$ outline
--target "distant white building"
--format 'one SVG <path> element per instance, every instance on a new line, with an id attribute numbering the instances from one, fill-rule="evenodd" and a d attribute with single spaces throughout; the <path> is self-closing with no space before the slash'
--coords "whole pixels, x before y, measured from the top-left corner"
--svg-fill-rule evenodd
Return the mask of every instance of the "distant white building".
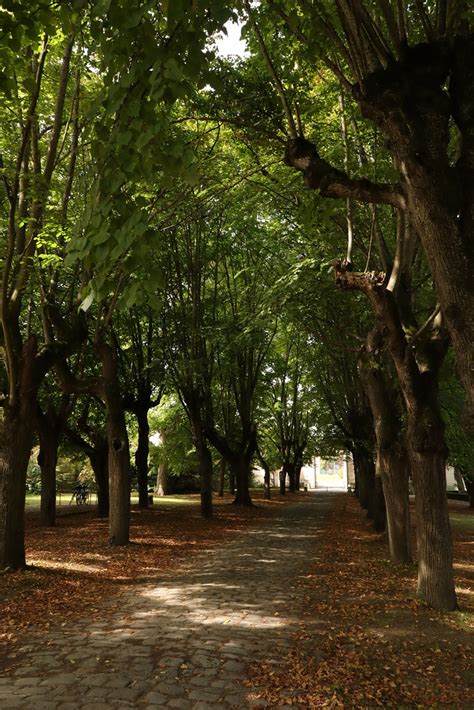
<path id="1" fill-rule="evenodd" d="M 348 456 L 343 455 L 339 457 L 327 458 L 315 457 L 310 464 L 304 465 L 301 471 L 300 488 L 303 489 L 314 490 L 318 489 L 323 490 L 335 490 L 346 491 L 349 487 L 353 488 L 355 483 L 352 459 Z M 264 473 L 262 469 L 255 469 L 254 476 L 255 483 L 263 485 L 263 481 Z M 276 471 L 271 473 L 271 483 L 272 487 L 279 487 L 279 472 Z"/>

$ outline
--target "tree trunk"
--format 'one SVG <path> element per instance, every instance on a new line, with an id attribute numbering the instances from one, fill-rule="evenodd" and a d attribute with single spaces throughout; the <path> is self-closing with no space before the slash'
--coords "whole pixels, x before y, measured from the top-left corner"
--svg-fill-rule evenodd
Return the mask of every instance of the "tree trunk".
<path id="1" fill-rule="evenodd" d="M 24 401 L 15 410 L 5 406 L 3 416 L 0 420 L 0 569 L 10 568 L 15 569 L 25 568 L 24 516 L 27 468 L 33 442 L 35 402 Z"/>
<path id="2" fill-rule="evenodd" d="M 108 441 L 105 437 L 102 443 L 97 443 L 93 450 L 88 453 L 92 469 L 93 469 L 97 492 L 98 516 L 104 518 L 108 517 L 110 504 L 109 489 L 108 458 Z"/>
<path id="3" fill-rule="evenodd" d="M 37 403 L 38 388 L 47 369 L 43 363 L 39 364 L 36 337 L 31 337 L 22 347 L 15 397 L 16 405 L 5 403 L 3 407 L 3 416 L 0 416 L 0 569 L 10 568 L 15 569 L 23 568 L 25 564 L 24 517 L 27 469 L 33 442 Z"/>
<path id="4" fill-rule="evenodd" d="M 58 449 L 61 433 L 57 422 L 52 414 L 48 413 L 38 415 L 38 431 L 40 443 L 40 450 L 38 456 L 38 463 L 41 469 L 41 489 L 40 522 L 41 526 L 53 527 L 56 523 L 56 471 L 58 455 Z"/>
<path id="5" fill-rule="evenodd" d="M 458 490 L 458 491 L 463 493 L 467 492 L 467 491 L 464 479 L 460 470 L 456 467 L 454 467 L 453 472 L 456 484 L 457 484 Z"/>
<path id="6" fill-rule="evenodd" d="M 373 518 L 373 527 L 376 532 L 384 532 L 386 528 L 386 506 L 382 478 L 380 475 L 376 474 L 374 484 L 374 495 Z"/>
<path id="7" fill-rule="evenodd" d="M 139 499 L 139 508 L 144 509 L 148 508 L 148 467 L 149 445 L 149 434 L 148 409 L 139 407 L 136 411 L 136 415 L 138 426 L 138 442 L 137 449 L 135 453 L 135 461 L 137 476 Z"/>
<path id="8" fill-rule="evenodd" d="M 224 495 L 225 480 L 225 476 L 227 468 L 227 464 L 224 458 L 225 457 L 222 457 L 220 465 L 219 491 L 218 492 L 219 497 L 223 497 Z"/>
<path id="9" fill-rule="evenodd" d="M 294 463 L 293 462 L 288 465 L 288 467 L 289 493 L 294 493 L 296 490 L 295 468 Z"/>
<path id="10" fill-rule="evenodd" d="M 408 481 L 408 459 L 402 433 L 402 414 L 398 405 L 397 392 L 393 392 L 389 384 L 380 355 L 383 343 L 379 329 L 375 327 L 367 336 L 366 345 L 359 361 L 359 370 L 370 405 L 373 419 L 377 446 L 377 472 L 381 478 L 384 496 L 390 554 L 392 561 L 399 563 L 411 562 L 410 541 Z M 376 529 L 383 530 L 385 525 L 385 513 L 382 527 L 379 514 L 374 522 Z M 378 497 L 380 503 L 380 491 Z"/>
<path id="11" fill-rule="evenodd" d="M 245 454 L 241 454 L 233 457 L 233 458 L 229 463 L 230 470 L 233 471 L 236 483 L 236 494 L 233 502 L 235 505 L 246 506 L 251 506 L 252 504 L 249 487 L 250 475 L 250 465 Z"/>
<path id="12" fill-rule="evenodd" d="M 229 480 L 229 492 L 231 495 L 235 495 L 236 491 L 236 483 L 235 474 L 234 470 L 230 467 L 228 468 Z"/>
<path id="13" fill-rule="evenodd" d="M 168 466 L 166 462 L 162 461 L 158 466 L 157 476 L 156 495 L 161 497 L 168 495 Z"/>
<path id="14" fill-rule="evenodd" d="M 266 465 L 265 463 L 264 470 L 264 499 L 270 500 L 271 498 L 271 481 L 270 483 L 271 475 L 270 468 L 267 463 Z"/>
<path id="15" fill-rule="evenodd" d="M 126 545 L 129 541 L 130 513 L 130 457 L 128 437 L 122 400 L 115 352 L 112 347 L 104 342 L 100 342 L 97 347 L 102 363 L 102 380 L 101 393 L 107 410 L 108 463 L 110 502 L 109 517 L 109 543 L 115 546 Z"/>
<path id="16" fill-rule="evenodd" d="M 282 495 L 286 495 L 286 468 L 283 466 L 279 473 L 279 494 Z"/>
<path id="17" fill-rule="evenodd" d="M 364 447 L 356 446 L 354 450 L 354 463 L 357 471 L 358 487 L 358 498 L 361 505 L 367 512 L 369 517 L 373 520 L 374 514 L 375 475 L 375 465 L 371 453 L 367 451 Z"/>
<path id="18" fill-rule="evenodd" d="M 295 466 L 295 487 L 296 491 L 299 491 L 301 486 L 301 478 L 302 464 L 301 462 L 297 462 Z"/>
<path id="19" fill-rule="evenodd" d="M 212 498 L 213 466 L 212 457 L 204 435 L 202 422 L 200 414 L 195 412 L 191 422 L 193 438 L 193 442 L 197 453 L 199 464 L 200 493 L 201 503 L 201 514 L 202 518 L 209 520 L 213 518 L 213 502 Z"/>
<path id="20" fill-rule="evenodd" d="M 409 467 L 407 454 L 405 449 L 398 447 L 391 449 L 379 451 L 380 465 L 386 504 L 387 522 L 387 528 L 391 561 L 406 564 L 411 562 L 410 525 L 409 494 Z"/>
<path id="21" fill-rule="evenodd" d="M 415 503 L 417 530 L 418 570 L 418 595 L 435 609 L 453 611 L 456 607 L 456 599 L 454 586 L 452 546 L 446 494 L 446 470 L 447 450 L 444 446 L 443 424 L 434 420 L 432 411 L 428 408 L 424 411 L 411 414 L 408 421 L 408 443 L 415 494 Z"/>

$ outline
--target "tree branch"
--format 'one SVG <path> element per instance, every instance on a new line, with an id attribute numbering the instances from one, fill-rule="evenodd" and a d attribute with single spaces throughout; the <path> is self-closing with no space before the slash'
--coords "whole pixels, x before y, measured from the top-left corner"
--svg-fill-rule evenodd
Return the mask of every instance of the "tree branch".
<path id="1" fill-rule="evenodd" d="M 377 204 L 388 204 L 400 210 L 406 210 L 406 200 L 398 184 L 378 184 L 364 178 L 358 179 L 352 179 L 344 172 L 334 167 L 319 155 L 314 144 L 302 138 L 295 138 L 288 141 L 285 153 L 285 160 L 286 164 L 303 173 L 306 185 L 311 189 L 316 190 L 324 197 L 354 199 L 361 202 Z"/>

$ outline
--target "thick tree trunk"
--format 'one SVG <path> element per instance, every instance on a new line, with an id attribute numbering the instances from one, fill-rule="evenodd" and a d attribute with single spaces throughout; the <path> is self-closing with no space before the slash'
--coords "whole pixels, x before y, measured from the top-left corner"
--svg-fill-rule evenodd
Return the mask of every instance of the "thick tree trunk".
<path id="1" fill-rule="evenodd" d="M 92 469 L 93 469 L 97 492 L 98 516 L 105 518 L 109 515 L 110 500 L 109 493 L 108 454 L 108 441 L 105 437 L 102 443 L 97 443 L 93 450 L 88 453 Z"/>
<path id="2" fill-rule="evenodd" d="M 46 371 L 38 364 L 37 341 L 34 336 L 23 344 L 19 365 L 18 380 L 14 398 L 17 402 L 13 405 L 6 403 L 3 408 L 3 414 L 0 418 L 0 569 L 18 569 L 25 567 L 24 513 L 25 503 L 27 469 L 33 442 L 37 405 L 37 395 L 39 386 Z"/>
<path id="3" fill-rule="evenodd" d="M 0 422 L 0 569 L 10 568 L 16 569 L 25 568 L 24 516 L 27 468 L 33 441 L 34 431 L 34 416 L 36 403 L 27 400 L 21 403 L 20 407 L 13 409 L 6 407 Z"/>
<path id="4" fill-rule="evenodd" d="M 54 417 L 47 413 L 46 415 L 40 414 L 38 418 L 38 431 L 40 443 L 40 448 L 38 456 L 38 463 L 41 469 L 41 492 L 40 515 L 40 524 L 44 526 L 51 527 L 55 526 L 56 522 L 56 471 L 58 456 L 58 448 L 61 435 Z"/>
<path id="5" fill-rule="evenodd" d="M 373 516 L 373 526 L 375 531 L 380 532 L 384 532 L 386 528 L 386 505 L 382 480 L 380 475 L 376 474 L 374 484 L 374 493 Z"/>
<path id="6" fill-rule="evenodd" d="M 435 609 L 452 610 L 456 609 L 456 599 L 454 585 L 451 533 L 448 512 L 446 490 L 446 470 L 447 450 L 444 446 L 443 424 L 431 408 L 427 407 L 424 411 L 413 412 L 408 418 L 408 444 L 415 494 L 415 504 L 417 531 L 418 569 L 418 595 Z"/>
<path id="7" fill-rule="evenodd" d="M 149 445 L 149 435 L 148 408 L 137 408 L 136 413 L 138 428 L 138 442 L 137 449 L 135 453 L 135 461 L 137 476 L 139 499 L 139 507 L 144 509 L 148 508 L 148 467 Z"/>
<path id="8" fill-rule="evenodd" d="M 235 455 L 229 463 L 230 470 L 233 471 L 236 483 L 236 494 L 233 502 L 235 505 L 246 506 L 251 506 L 252 504 L 249 487 L 250 475 L 250 465 L 245 454 L 238 455 Z"/>
<path id="9" fill-rule="evenodd" d="M 386 504 L 387 522 L 387 529 L 391 561 L 406 564 L 411 562 L 410 525 L 409 494 L 409 465 L 406 451 L 401 446 L 379 451 L 380 465 Z"/>
<path id="10" fill-rule="evenodd" d="M 367 512 L 369 517 L 373 520 L 374 512 L 375 480 L 375 465 L 371 453 L 365 448 L 357 445 L 354 450 L 354 464 L 357 472 L 358 490 L 358 498 L 361 505 Z"/>
<path id="11" fill-rule="evenodd" d="M 97 347 L 102 363 L 102 396 L 107 410 L 108 463 L 110 503 L 109 514 L 109 543 L 115 546 L 126 545 L 129 541 L 130 513 L 130 459 L 129 444 L 116 361 L 116 355 L 112 347 L 102 341 Z"/>
<path id="12" fill-rule="evenodd" d="M 431 43 L 429 50 L 416 52 L 415 47 L 398 65 L 370 77 L 356 93 L 362 112 L 380 126 L 398 168 L 407 211 L 423 246 L 445 322 L 450 335 L 456 362 L 456 368 L 466 393 L 466 423 L 470 433 L 474 432 L 474 290 L 473 286 L 474 254 L 472 246 L 472 233 L 474 221 L 474 191 L 472 185 L 474 145 L 473 131 L 474 113 L 472 94 L 474 87 L 474 56 L 472 35 L 460 33 L 448 48 L 443 42 Z M 451 135 L 450 122 L 456 125 L 460 134 L 458 159 L 453 165 L 449 144 Z M 387 111 L 387 95 L 391 104 L 397 106 L 397 111 Z"/>

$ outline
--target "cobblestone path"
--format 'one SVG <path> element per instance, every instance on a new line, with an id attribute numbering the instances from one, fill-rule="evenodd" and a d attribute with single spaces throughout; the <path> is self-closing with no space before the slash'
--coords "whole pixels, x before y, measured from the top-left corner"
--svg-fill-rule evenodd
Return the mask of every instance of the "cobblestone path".
<path id="1" fill-rule="evenodd" d="M 0 676 L 0 707 L 42 710 L 106 710 L 110 708 L 170 708 L 204 710 L 208 708 L 246 708 L 265 703 L 246 700 L 247 690 L 244 685 L 247 663 L 264 659 L 277 663 L 279 655 L 291 646 L 298 619 L 304 608 L 304 591 L 298 580 L 306 575 L 308 557 L 314 554 L 331 496 L 309 494 L 304 502 L 284 507 L 273 517 L 248 528 L 218 547 L 199 552 L 175 573 L 157 576 L 156 582 L 132 586 L 120 599 L 120 611 L 105 607 L 104 621 L 97 624 L 83 619 L 72 628 L 60 627 L 39 635 L 32 634 L 9 674 Z"/>

